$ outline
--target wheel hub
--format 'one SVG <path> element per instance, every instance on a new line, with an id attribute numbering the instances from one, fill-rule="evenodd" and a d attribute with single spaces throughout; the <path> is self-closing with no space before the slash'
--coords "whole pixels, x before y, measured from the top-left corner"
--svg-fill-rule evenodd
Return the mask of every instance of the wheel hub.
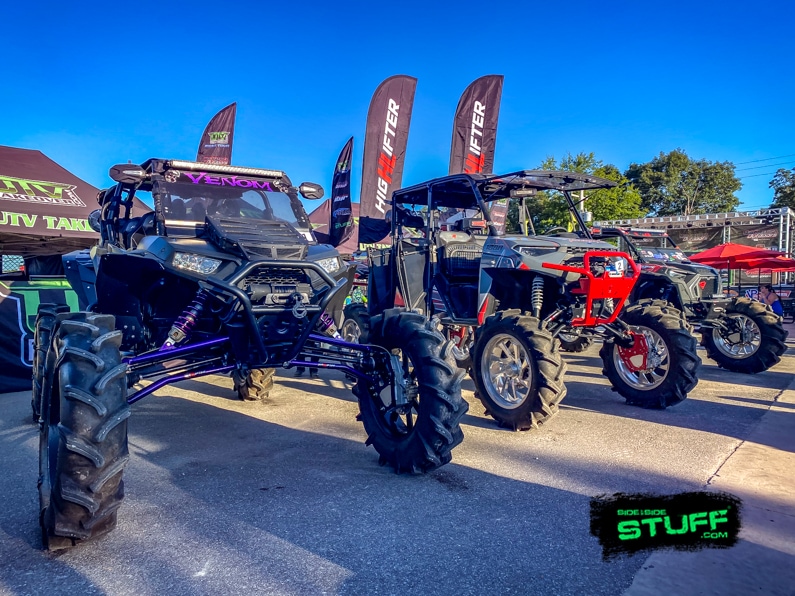
<path id="1" fill-rule="evenodd" d="M 664 340 L 657 332 L 650 328 L 642 327 L 634 327 L 630 332 L 633 337 L 633 345 L 629 347 L 617 346 L 613 353 L 613 363 L 619 375 L 628 385 L 637 390 L 650 391 L 662 385 L 668 375 L 671 365 L 671 358 Z"/>
<path id="2" fill-rule="evenodd" d="M 712 338 L 717 349 L 724 355 L 734 359 L 744 359 L 750 357 L 758 351 L 761 345 L 761 332 L 755 321 L 749 317 L 739 314 L 731 314 L 725 322 L 727 329 L 712 328 Z"/>
<path id="3" fill-rule="evenodd" d="M 513 335 L 505 333 L 496 335 L 488 341 L 483 353 L 483 358 L 480 365 L 486 389 L 492 400 L 504 409 L 513 409 L 522 405 L 528 398 L 530 394 L 533 380 L 533 374 L 530 356 L 526 349 Z"/>

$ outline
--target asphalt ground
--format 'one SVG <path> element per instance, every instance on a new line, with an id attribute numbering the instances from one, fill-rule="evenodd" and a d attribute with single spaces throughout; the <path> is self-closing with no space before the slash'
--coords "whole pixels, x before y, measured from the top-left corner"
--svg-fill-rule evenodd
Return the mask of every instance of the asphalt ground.
<path id="1" fill-rule="evenodd" d="M 606 594 L 795 594 L 795 391 L 786 391 L 795 373 L 795 349 L 770 371 L 751 376 L 729 373 L 704 360 L 698 385 L 685 402 L 661 412 L 627 406 L 602 377 L 597 345 L 583 354 L 569 355 L 568 394 L 557 417 L 537 431 L 515 433 L 497 428 L 473 397 L 471 381 L 463 386 L 471 408 L 463 421 L 464 443 L 454 450 L 452 463 L 427 475 L 398 475 L 378 465 L 376 452 L 363 444 L 365 437 L 348 383 L 340 373 L 322 371 L 319 379 L 296 378 L 283 370 L 267 404 L 237 402 L 227 377 L 209 377 L 165 388 L 135 405 L 129 423 L 131 460 L 125 471 L 126 496 L 115 531 L 102 539 L 53 554 L 42 551 L 37 518 L 37 429 L 30 421 L 29 393 L 0 394 L 0 594 L 216 595 L 233 594 Z M 592 496 L 619 492 L 669 494 L 706 488 L 730 491 L 745 500 L 742 540 L 731 549 L 690 552 L 658 551 L 604 561 L 597 539 L 589 534 L 589 503 Z"/>

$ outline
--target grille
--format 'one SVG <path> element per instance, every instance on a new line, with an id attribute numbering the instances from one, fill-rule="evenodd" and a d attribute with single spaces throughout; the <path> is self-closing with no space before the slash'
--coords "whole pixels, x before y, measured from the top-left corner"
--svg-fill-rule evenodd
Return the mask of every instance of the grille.
<path id="1" fill-rule="evenodd" d="M 576 246 L 566 246 L 566 250 L 567 254 L 583 255 L 590 250 L 594 250 L 591 248 Z"/>
<path id="2" fill-rule="evenodd" d="M 253 285 L 263 285 L 286 286 L 293 287 L 298 284 L 304 284 L 308 283 L 308 278 L 305 272 L 299 269 L 275 269 L 263 267 L 255 270 L 245 277 L 242 282 L 243 289 L 247 289 Z"/>

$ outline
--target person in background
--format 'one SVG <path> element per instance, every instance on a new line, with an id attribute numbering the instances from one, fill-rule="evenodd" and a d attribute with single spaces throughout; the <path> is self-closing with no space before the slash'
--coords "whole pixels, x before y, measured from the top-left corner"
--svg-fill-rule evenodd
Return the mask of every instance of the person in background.
<path id="1" fill-rule="evenodd" d="M 309 370 L 309 376 L 312 380 L 318 378 L 318 368 L 312 367 Z M 295 373 L 295 377 L 302 377 L 305 371 L 305 367 L 296 367 Z M 311 356 L 307 359 L 311 362 L 318 362 L 318 357 L 314 356 Z"/>
<path id="2" fill-rule="evenodd" d="M 774 290 L 771 284 L 765 284 L 760 287 L 758 296 L 760 301 L 770 306 L 774 313 L 780 316 L 783 316 L 783 306 L 779 297 Z"/>

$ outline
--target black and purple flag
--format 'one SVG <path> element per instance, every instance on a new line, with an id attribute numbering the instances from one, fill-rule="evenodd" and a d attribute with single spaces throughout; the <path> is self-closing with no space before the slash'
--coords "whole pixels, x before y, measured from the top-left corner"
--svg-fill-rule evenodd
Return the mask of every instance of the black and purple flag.
<path id="1" fill-rule="evenodd" d="M 354 230 L 350 191 L 350 183 L 353 141 L 352 136 L 342 150 L 338 158 L 335 168 L 332 182 L 329 229 L 329 242 L 332 246 L 336 247 L 344 243 L 351 235 Z"/>
<path id="2" fill-rule="evenodd" d="M 362 182 L 360 201 L 359 244 L 363 245 L 381 242 L 389 234 L 390 224 L 387 215 L 391 208 L 388 202 L 394 189 L 400 188 L 417 78 L 397 74 L 383 81 L 376 90 L 371 101 L 367 119 L 364 146 Z"/>
<path id="3" fill-rule="evenodd" d="M 477 79 L 468 86 L 460 98 L 454 118 L 449 174 L 464 173 L 493 173 L 493 168 L 496 136 L 503 82 L 503 75 L 489 75 Z"/>
<path id="4" fill-rule="evenodd" d="M 229 165 L 231 161 L 236 113 L 236 103 L 232 103 L 217 113 L 209 122 L 201 138 L 197 158 L 197 162 L 224 165 Z"/>

